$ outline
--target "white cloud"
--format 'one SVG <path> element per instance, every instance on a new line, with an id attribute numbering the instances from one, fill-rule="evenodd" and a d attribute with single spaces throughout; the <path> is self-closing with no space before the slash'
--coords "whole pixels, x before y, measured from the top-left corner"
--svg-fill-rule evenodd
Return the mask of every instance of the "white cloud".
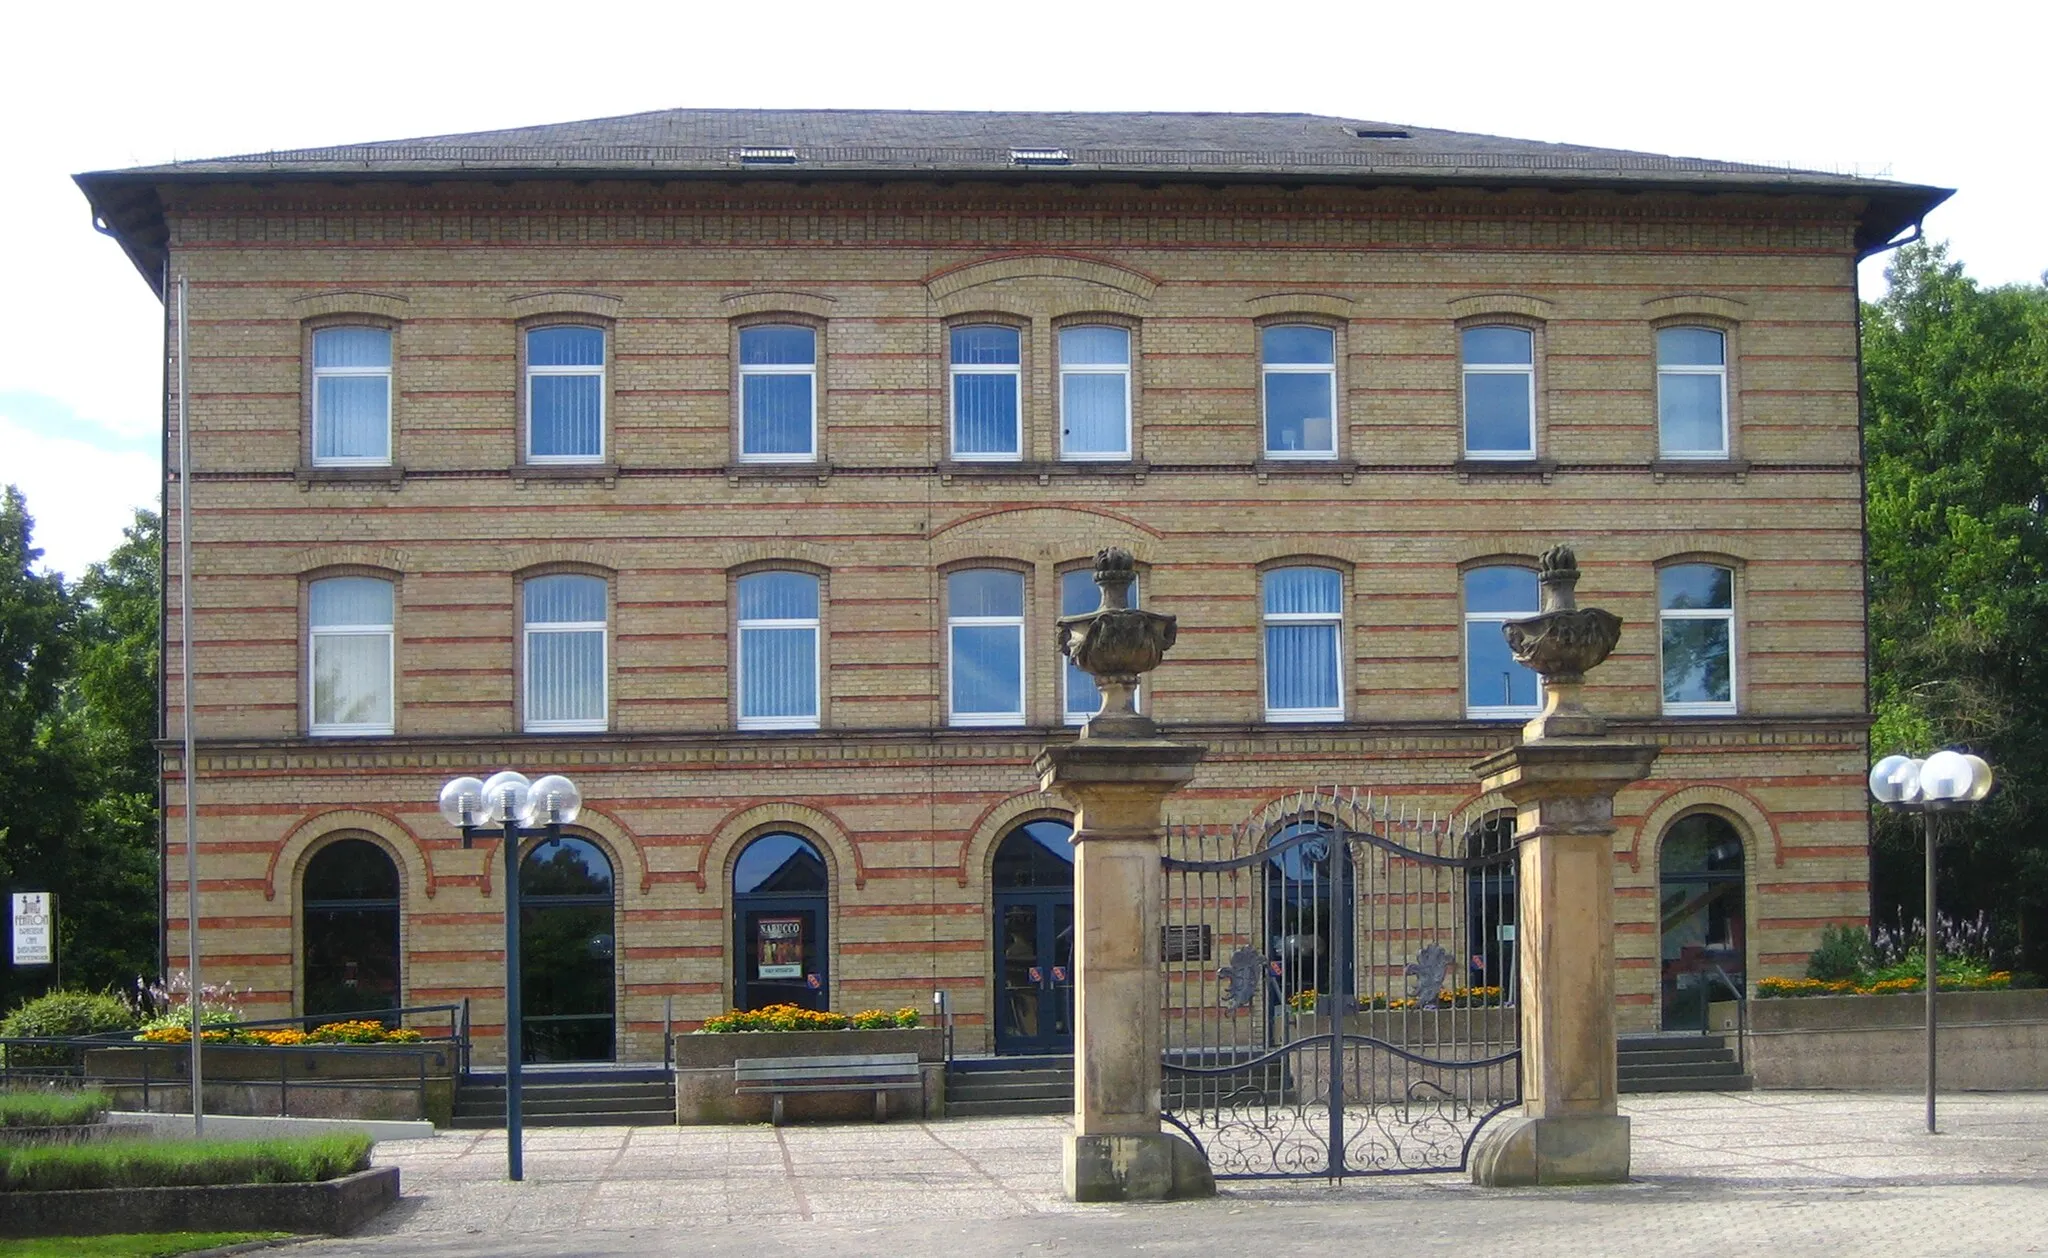
<path id="1" fill-rule="evenodd" d="M 44 435 L 0 414 L 0 484 L 15 484 L 26 497 L 28 510 L 36 523 L 31 543 L 44 549 L 42 565 L 75 580 L 94 562 L 104 559 L 120 542 L 136 507 L 156 508 L 161 473 L 157 457 L 132 450 L 106 450 L 73 438 Z"/>

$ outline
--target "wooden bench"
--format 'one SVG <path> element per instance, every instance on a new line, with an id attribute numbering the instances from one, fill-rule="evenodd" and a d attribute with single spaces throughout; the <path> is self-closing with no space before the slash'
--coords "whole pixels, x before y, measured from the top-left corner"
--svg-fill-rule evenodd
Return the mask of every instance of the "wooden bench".
<path id="1" fill-rule="evenodd" d="M 735 1094 L 768 1093 L 772 1098 L 772 1124 L 779 1126 L 784 1122 L 784 1096 L 790 1093 L 873 1092 L 877 1122 L 887 1118 L 887 1091 L 922 1087 L 922 1077 L 916 1053 L 832 1056 L 788 1057 L 736 1060 L 734 1064 Z"/>

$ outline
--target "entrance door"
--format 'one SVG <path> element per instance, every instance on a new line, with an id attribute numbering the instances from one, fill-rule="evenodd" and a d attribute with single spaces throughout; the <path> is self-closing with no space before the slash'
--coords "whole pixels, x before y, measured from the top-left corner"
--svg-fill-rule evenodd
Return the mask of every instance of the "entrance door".
<path id="1" fill-rule="evenodd" d="M 830 1007 L 828 928 L 829 873 L 822 856 L 810 841 L 789 833 L 770 833 L 751 841 L 736 862 L 734 876 L 734 1006 L 742 1011 L 786 1003 L 823 1012 Z"/>
<path id="2" fill-rule="evenodd" d="M 998 847 L 992 871 L 994 889 L 995 1047 L 998 1054 L 1055 1055 L 1073 1051 L 1074 918 L 1071 828 L 1058 820 L 1026 821 L 1006 836 Z"/>
<path id="3" fill-rule="evenodd" d="M 523 1026 L 522 1060 L 529 1062 L 611 1061 L 615 1053 L 615 960 L 613 874 L 609 859 L 595 845 L 576 837 L 544 840 L 527 853 L 521 865 L 521 979 Z"/>
<path id="4" fill-rule="evenodd" d="M 1744 851 L 1740 835 L 1728 821 L 1710 814 L 1693 814 L 1680 819 L 1665 833 L 1659 852 L 1661 943 L 1661 1027 L 1666 1030 L 1707 1030 L 1709 1002 L 1736 999 L 1744 978 L 1746 935 Z"/>

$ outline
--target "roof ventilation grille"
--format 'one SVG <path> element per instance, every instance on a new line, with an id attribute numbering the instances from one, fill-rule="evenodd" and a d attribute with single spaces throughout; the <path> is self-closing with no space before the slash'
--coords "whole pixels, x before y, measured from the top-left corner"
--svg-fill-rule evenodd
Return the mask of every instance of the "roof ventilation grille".
<path id="1" fill-rule="evenodd" d="M 795 147 L 777 146 L 747 146 L 736 149 L 736 156 L 741 162 L 749 164 L 775 164 L 784 165 L 795 164 L 799 158 Z"/>
<path id="2" fill-rule="evenodd" d="M 1062 166 L 1071 164 L 1072 158 L 1064 148 L 1024 148 L 1012 147 L 1011 152 L 1011 160 L 1013 164 L 1023 166 Z"/>
<path id="3" fill-rule="evenodd" d="M 1400 128 L 1357 126 L 1344 129 L 1359 139 L 1407 139 L 1414 138 L 1409 130 Z"/>

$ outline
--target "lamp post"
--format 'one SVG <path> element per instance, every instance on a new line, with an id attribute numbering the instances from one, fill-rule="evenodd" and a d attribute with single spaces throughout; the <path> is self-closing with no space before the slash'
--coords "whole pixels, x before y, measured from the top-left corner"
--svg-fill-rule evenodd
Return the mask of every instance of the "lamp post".
<path id="1" fill-rule="evenodd" d="M 465 849 L 480 835 L 500 835 L 505 857 L 505 987 L 506 1105 L 508 1176 L 514 1182 L 523 1180 L 523 1127 L 521 1105 L 522 1027 L 520 953 L 519 847 L 526 838 L 559 838 L 561 826 L 575 822 L 582 803 L 579 789 L 566 777 L 550 774 L 533 781 L 514 771 L 502 771 L 483 781 L 469 776 L 446 782 L 439 795 L 439 811 L 450 824 L 460 829 Z"/>
<path id="2" fill-rule="evenodd" d="M 1978 756 L 1943 749 L 1922 760 L 1902 755 L 1887 756 L 1871 769 L 1869 788 L 1875 800 L 1896 811 L 1922 814 L 1924 821 L 1925 865 L 1924 950 L 1925 957 L 1926 1123 L 1929 1134 L 1936 1133 L 1936 1091 L 1938 946 L 1936 922 L 1936 833 L 1933 814 L 1971 806 L 1988 796 L 1995 778 L 1989 765 Z"/>

